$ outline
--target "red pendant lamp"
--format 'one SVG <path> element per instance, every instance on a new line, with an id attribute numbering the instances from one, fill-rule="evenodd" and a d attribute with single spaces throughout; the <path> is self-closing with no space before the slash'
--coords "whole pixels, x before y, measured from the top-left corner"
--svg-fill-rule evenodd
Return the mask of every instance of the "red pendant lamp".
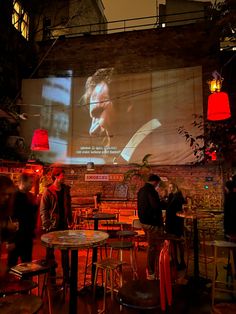
<path id="1" fill-rule="evenodd" d="M 48 131 L 44 129 L 36 129 L 34 132 L 32 139 L 31 146 L 31 150 L 34 151 L 45 151 L 49 150 L 49 144 Z"/>
<path id="2" fill-rule="evenodd" d="M 212 94 L 208 97 L 208 104 L 207 119 L 213 121 L 225 120 L 231 117 L 230 107 L 229 103 L 229 99 L 227 93 L 223 92 L 220 91 L 222 84 L 223 79 L 218 72 L 215 71 L 214 74 L 216 77 L 212 80 L 208 82 L 210 90 Z"/>
<path id="3" fill-rule="evenodd" d="M 213 94 L 209 95 L 208 100 L 208 106 L 207 119 L 213 121 L 223 120 L 227 119 L 231 117 L 230 107 L 229 103 L 229 99 L 227 93 L 223 92 L 214 92 Z"/>

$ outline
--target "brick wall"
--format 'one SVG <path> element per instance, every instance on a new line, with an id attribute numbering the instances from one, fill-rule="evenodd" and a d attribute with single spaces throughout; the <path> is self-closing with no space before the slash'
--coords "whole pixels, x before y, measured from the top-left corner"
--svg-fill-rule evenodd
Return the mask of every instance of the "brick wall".
<path id="1" fill-rule="evenodd" d="M 166 187 L 171 180 L 177 184 L 185 196 L 189 196 L 193 199 L 193 204 L 200 208 L 204 208 L 221 211 L 223 203 L 223 176 L 221 168 L 217 165 L 209 165 L 205 166 L 153 166 L 151 171 L 161 176 Z M 100 181 L 96 182 L 85 182 L 86 166 L 67 166 L 66 171 L 68 183 L 71 184 L 71 191 L 72 195 L 81 197 L 86 196 L 91 196 L 101 192 L 103 198 L 114 198 L 115 187 L 124 182 L 104 182 Z M 93 172 L 97 174 L 124 173 L 132 168 L 129 166 L 95 166 L 95 171 Z M 139 178 L 135 177 L 124 183 L 128 185 L 128 191 L 127 198 L 132 199 L 136 198 L 136 193 L 143 183 Z"/>
<path id="2" fill-rule="evenodd" d="M 184 196 L 188 196 L 192 198 L 192 204 L 199 210 L 211 210 L 215 215 L 215 221 L 214 223 L 217 229 L 217 234 L 223 234 L 223 176 L 224 174 L 222 168 L 217 164 L 208 165 L 206 166 L 153 166 L 151 171 L 161 176 L 164 181 L 164 185 L 160 191 L 160 195 L 164 191 L 170 181 L 175 182 L 183 192 Z M 116 186 L 124 182 L 85 182 L 86 167 L 71 166 L 66 168 L 68 183 L 71 184 L 71 193 L 73 197 L 77 197 L 83 199 L 83 197 L 92 196 L 98 193 L 102 193 L 102 198 L 106 198 L 110 199 L 114 198 L 114 193 Z M 132 169 L 128 166 L 120 166 L 95 166 L 94 174 L 124 173 L 130 169 Z M 128 187 L 127 199 L 135 201 L 138 189 L 144 184 L 139 178 L 135 177 L 126 183 Z M 204 224 L 205 223 L 200 221 L 199 225 Z"/>

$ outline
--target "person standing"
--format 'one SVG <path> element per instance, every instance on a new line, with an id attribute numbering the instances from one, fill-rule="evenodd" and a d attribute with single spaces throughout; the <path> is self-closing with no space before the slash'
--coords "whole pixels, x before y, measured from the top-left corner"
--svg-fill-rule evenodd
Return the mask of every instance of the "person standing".
<path id="1" fill-rule="evenodd" d="M 8 176 L 0 175 L 0 256 L 1 258 L 2 246 L 3 242 L 7 242 L 14 232 L 16 232 L 18 228 L 18 225 L 14 223 L 9 220 L 9 215 L 11 214 L 12 202 L 14 198 L 15 187 L 13 182 Z M 6 270 L 4 266 L 0 264 L 0 276 L 4 274 Z M 0 257 L 0 261 L 1 263 L 1 259 Z"/>
<path id="2" fill-rule="evenodd" d="M 227 238 L 230 238 L 231 241 L 236 242 L 236 190 L 236 176 L 234 175 L 231 180 L 227 181 L 225 187 L 224 208 L 224 233 Z M 236 269 L 236 250 L 234 247 L 233 251 L 234 269 Z M 235 280 L 236 278 L 236 273 L 235 275 Z"/>
<path id="3" fill-rule="evenodd" d="M 226 237 L 229 235 L 235 234 L 236 236 L 236 224 L 235 226 L 236 212 L 235 208 L 236 204 L 236 182 L 232 180 L 230 180 L 225 183 L 224 204 L 224 233 Z"/>
<path id="4" fill-rule="evenodd" d="M 14 266 L 18 263 L 18 258 L 20 258 L 22 263 L 28 262 L 32 261 L 33 244 L 34 232 L 35 228 L 37 211 L 38 207 L 34 194 L 30 192 L 33 186 L 34 179 L 32 175 L 27 173 L 23 173 L 20 175 L 18 189 L 15 194 L 13 205 L 13 213 L 11 217 L 10 217 L 13 221 L 17 221 L 19 224 L 19 228 L 15 234 L 13 240 L 14 248 L 9 252 L 8 257 L 8 267 L 10 268 Z"/>
<path id="5" fill-rule="evenodd" d="M 180 217 L 176 216 L 176 212 L 182 211 L 182 207 L 185 202 L 185 200 L 182 193 L 179 189 L 177 185 L 171 182 L 168 187 L 168 196 L 166 206 L 166 215 L 165 228 L 167 233 L 175 236 L 180 240 L 176 241 L 173 241 L 174 252 L 173 256 L 175 264 L 178 270 L 182 270 L 186 268 L 184 257 L 184 243 L 181 239 L 184 235 L 184 220 Z M 178 262 L 178 249 L 179 251 L 180 262 Z"/>
<path id="6" fill-rule="evenodd" d="M 158 246 L 160 246 L 160 239 L 163 234 L 163 220 L 162 213 L 161 204 L 158 192 L 156 190 L 157 186 L 160 184 L 161 180 L 159 176 L 153 174 L 149 176 L 148 181 L 138 192 L 138 216 L 144 230 L 147 236 L 148 247 L 147 256 L 147 280 L 155 280 L 156 276 L 155 272 L 157 259 L 159 253 Z"/>
<path id="7" fill-rule="evenodd" d="M 52 177 L 53 183 L 48 187 L 46 187 L 42 195 L 40 203 L 40 213 L 42 225 L 44 232 L 57 231 L 62 230 L 66 230 L 72 223 L 72 216 L 71 203 L 70 188 L 68 185 L 64 184 L 65 176 L 63 168 L 59 167 L 55 167 L 52 171 Z M 69 270 L 69 258 L 68 251 L 62 251 L 62 260 L 63 276 L 65 281 L 68 281 L 69 277 L 68 268 Z M 55 271 L 56 265 L 54 253 L 54 248 L 47 248 L 46 255 L 46 259 L 51 267 L 51 275 L 54 276 L 56 275 Z"/>

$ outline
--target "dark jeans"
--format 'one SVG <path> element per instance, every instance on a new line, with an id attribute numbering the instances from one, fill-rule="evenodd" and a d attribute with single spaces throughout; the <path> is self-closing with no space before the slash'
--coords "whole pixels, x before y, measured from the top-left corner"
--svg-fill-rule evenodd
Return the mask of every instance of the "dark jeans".
<path id="1" fill-rule="evenodd" d="M 9 251 L 8 256 L 8 268 L 10 268 L 18 264 L 18 260 L 20 257 L 21 263 L 31 262 L 32 260 L 33 243 L 33 239 L 29 238 L 19 241 L 17 241 L 13 244 L 15 244 L 15 248 Z"/>
<path id="2" fill-rule="evenodd" d="M 61 262 L 63 273 L 63 278 L 64 282 L 69 282 L 69 251 L 67 250 L 61 250 Z M 56 276 L 56 270 L 57 264 L 55 260 L 54 248 L 46 248 L 46 259 L 48 263 L 50 266 L 51 270 L 50 272 L 51 276 Z"/>
<path id="3" fill-rule="evenodd" d="M 142 228 L 143 228 L 147 237 L 148 246 L 147 253 L 147 270 L 150 275 L 154 274 L 156 269 L 157 261 L 161 248 L 161 244 L 163 243 L 163 239 L 164 231 L 163 227 L 154 226 L 145 224 L 142 224 Z"/>

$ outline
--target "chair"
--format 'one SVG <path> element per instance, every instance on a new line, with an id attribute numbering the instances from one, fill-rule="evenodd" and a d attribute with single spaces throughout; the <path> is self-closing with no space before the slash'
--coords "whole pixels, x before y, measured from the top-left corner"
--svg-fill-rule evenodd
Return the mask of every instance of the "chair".
<path id="1" fill-rule="evenodd" d="M 160 295 L 161 307 L 162 311 L 166 311 L 166 302 L 167 300 L 169 306 L 173 305 L 172 304 L 172 280 L 170 263 L 171 255 L 171 241 L 169 240 L 165 240 L 164 243 L 163 247 L 161 250 L 159 258 L 159 267 L 160 287 Z"/>
<path id="2" fill-rule="evenodd" d="M 226 249 L 227 249 L 229 254 L 228 255 L 229 259 L 228 262 L 233 261 L 231 265 L 234 265 L 233 257 L 232 255 L 234 249 L 235 251 L 236 247 L 236 243 L 225 241 L 214 241 L 213 240 L 212 245 L 214 248 L 214 256 L 213 269 L 212 290 L 212 306 L 214 309 L 215 299 L 215 295 L 217 291 L 232 294 L 236 292 L 236 291 L 235 270 L 233 266 L 233 271 L 232 281 L 229 286 L 229 284 L 227 281 L 217 280 L 218 273 L 217 269 L 222 261 L 222 257 L 219 256 L 219 250 Z M 224 257 L 223 262 L 226 261 Z"/>

